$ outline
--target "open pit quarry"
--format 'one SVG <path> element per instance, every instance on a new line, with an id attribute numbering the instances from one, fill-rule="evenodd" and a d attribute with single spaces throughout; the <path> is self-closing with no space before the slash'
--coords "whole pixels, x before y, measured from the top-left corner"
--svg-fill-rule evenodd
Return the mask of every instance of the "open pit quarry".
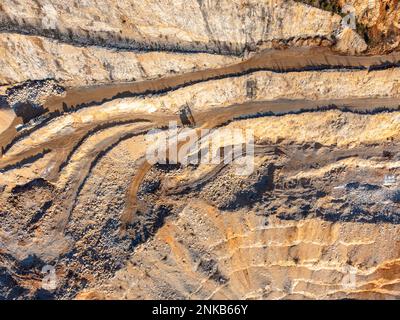
<path id="1" fill-rule="evenodd" d="M 0 299 L 396 299 L 400 299 L 400 6 L 397 0 L 311 1 L 273 0 L 97 0 L 75 1 L 47 0 L 2 0 L 0 4 Z M 207 158 L 219 154 L 219 161 L 187 161 Z M 161 151 L 149 160 L 149 150 Z M 161 149 L 165 136 L 168 143 Z"/>

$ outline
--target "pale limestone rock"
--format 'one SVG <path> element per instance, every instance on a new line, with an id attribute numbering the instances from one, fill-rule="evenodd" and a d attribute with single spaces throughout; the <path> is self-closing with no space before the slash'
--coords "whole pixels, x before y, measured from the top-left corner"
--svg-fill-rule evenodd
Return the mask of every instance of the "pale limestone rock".
<path id="1" fill-rule="evenodd" d="M 257 54 L 260 50 L 273 47 L 331 46 L 331 36 L 339 34 L 335 49 L 346 54 L 362 54 L 367 44 L 351 29 L 341 29 L 340 16 L 292 1 L 276 0 L 122 1 L 100 0 L 70 1 L 53 0 L 21 1 L 4 0 L 0 5 L 0 65 L 1 100 L 29 107 L 43 104 L 51 109 L 16 129 L 9 125 L 16 119 L 11 109 L 0 108 L 0 141 L 3 153 L 0 158 L 0 275 L 8 280 L 0 288 L 0 299 L 44 298 L 77 299 L 289 299 L 400 298 L 399 266 L 400 216 L 399 176 L 400 116 L 397 107 L 400 100 L 399 68 L 384 69 L 388 60 L 381 57 L 351 57 L 335 55 L 325 47 L 306 50 L 273 50 L 271 55 Z M 230 131 L 252 131 L 258 152 L 254 160 L 254 171 L 245 177 L 233 174 L 238 164 L 152 165 L 146 161 L 146 153 L 154 143 L 146 133 L 152 129 L 164 129 L 171 123 L 186 125 L 181 117 L 182 106 L 192 113 L 194 130 L 213 129 L 210 136 L 226 137 Z M 36 81 L 10 96 L 6 88 L 16 89 L 15 82 L 55 78 L 49 82 L 77 88 L 61 88 L 57 96 Z M 57 284 L 53 291 L 43 290 L 42 266 L 54 267 Z M 317 108 L 331 106 L 340 99 L 344 102 L 345 110 L 303 110 L 319 103 Z M 245 141 L 237 137 L 218 143 L 216 149 Z M 368 70 L 373 61 L 383 66 L 382 70 Z M 365 70 L 352 70 L 362 60 Z M 384 183 L 389 173 L 392 178 L 390 186 Z M 378 108 L 391 105 L 391 113 Z M 253 63 L 241 62 L 254 57 Z M 199 148 L 208 144 L 202 140 Z M 95 87 L 85 85 L 108 84 Z"/>
<path id="2" fill-rule="evenodd" d="M 351 55 L 360 54 L 366 51 L 368 47 L 363 38 L 353 30 L 349 28 L 345 28 L 338 34 L 338 40 L 334 48 L 336 50 L 342 53 Z"/>

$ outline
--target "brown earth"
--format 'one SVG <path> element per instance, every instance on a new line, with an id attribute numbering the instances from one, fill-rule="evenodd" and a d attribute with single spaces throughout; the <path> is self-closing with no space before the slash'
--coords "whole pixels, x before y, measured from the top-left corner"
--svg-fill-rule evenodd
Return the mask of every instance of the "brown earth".
<path id="1" fill-rule="evenodd" d="M 185 6 L 166 1 L 109 1 L 106 9 L 96 0 L 66 6 L 64 1 L 3 2 L 0 7 L 0 57 L 1 75 L 0 144 L 2 148 L 0 169 L 0 299 L 398 299 L 400 295 L 399 251 L 400 199 L 399 193 L 400 153 L 400 57 L 384 36 L 380 42 L 367 41 L 368 49 L 354 31 L 341 28 L 337 10 L 324 4 L 320 9 L 293 1 L 197 1 L 185 1 Z M 168 133 L 170 144 L 165 147 L 167 161 L 150 161 L 146 156 L 161 140 Z M 373 40 L 389 24 L 390 9 L 370 30 Z M 186 156 L 196 160 L 204 153 L 220 157 L 218 162 L 186 163 Z M 241 136 L 231 136 L 231 132 L 252 132 L 251 143 Z M 194 140 L 174 139 L 186 131 L 194 135 Z M 231 153 L 232 147 L 243 147 L 241 154 Z M 243 165 L 251 165 L 251 171 L 243 174 Z M 171 123 L 177 125 L 176 131 L 166 131 Z M 356 11 L 364 1 L 354 1 Z M 208 137 L 216 143 L 210 150 Z"/>

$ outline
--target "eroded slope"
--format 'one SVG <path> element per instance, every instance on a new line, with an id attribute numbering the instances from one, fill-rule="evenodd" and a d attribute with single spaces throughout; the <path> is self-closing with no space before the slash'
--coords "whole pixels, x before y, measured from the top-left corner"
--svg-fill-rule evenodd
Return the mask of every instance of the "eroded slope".
<path id="1" fill-rule="evenodd" d="M 0 7 L 3 42 L 1 56 L 3 65 L 0 118 L 0 192 L 0 297 L 10 299 L 32 298 L 203 299 L 286 299 L 399 298 L 399 243 L 400 201 L 398 187 L 400 136 L 400 117 L 399 54 L 362 56 L 352 55 L 366 50 L 353 30 L 341 28 L 339 15 L 292 1 L 235 2 L 186 1 L 181 3 L 120 1 L 104 6 L 98 1 L 69 5 L 56 1 L 14 2 L 5 0 Z M 204 137 L 197 137 L 195 148 L 176 156 L 177 163 L 149 162 L 145 154 L 154 143 L 146 133 L 157 128 L 152 137 L 166 133 L 171 122 L 177 125 L 177 132 L 208 129 L 210 137 L 229 136 L 230 132 L 252 132 L 255 138 L 251 143 L 237 138 L 217 142 L 216 150 L 226 158 L 225 150 L 245 143 L 254 148 L 254 160 L 248 152 L 229 162 L 186 164 L 183 157 L 189 153 L 196 156 L 208 146 Z M 247 175 L 236 175 L 244 160 L 250 160 L 254 167 Z M 54 271 L 55 287 L 46 282 L 48 268 Z"/>

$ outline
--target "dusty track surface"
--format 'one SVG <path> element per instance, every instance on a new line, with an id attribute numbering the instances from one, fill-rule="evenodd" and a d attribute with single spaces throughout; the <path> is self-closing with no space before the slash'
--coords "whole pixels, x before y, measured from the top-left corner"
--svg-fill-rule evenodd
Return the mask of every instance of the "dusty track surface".
<path id="1" fill-rule="evenodd" d="M 0 109 L 0 133 L 1 133 L 5 130 L 10 127 L 10 125 L 13 121 L 15 117 L 15 115 L 13 111 L 8 109 Z"/>
<path id="2" fill-rule="evenodd" d="M 388 55 L 372 56 L 346 56 L 333 53 L 329 48 L 295 48 L 287 50 L 267 50 L 252 57 L 240 63 L 216 69 L 198 71 L 160 80 L 142 82 L 129 84 L 118 84 L 95 86 L 87 88 L 80 88 L 67 90 L 66 97 L 51 99 L 44 106 L 51 111 L 62 111 L 65 107 L 67 110 L 84 106 L 97 104 L 121 97 L 126 97 L 145 94 L 156 94 L 204 81 L 214 80 L 215 79 L 236 76 L 261 70 L 277 72 L 288 72 L 313 70 L 336 69 L 365 69 L 370 70 L 394 67 L 400 65 L 400 53 L 393 53 Z"/>
<path id="3" fill-rule="evenodd" d="M 240 63 L 216 69 L 198 71 L 164 79 L 122 84 L 117 84 L 67 89 L 63 97 L 49 97 L 43 105 L 43 109 L 49 113 L 47 117 L 51 118 L 61 113 L 79 109 L 85 107 L 98 105 L 114 99 L 153 94 L 159 94 L 197 83 L 223 78 L 235 77 L 258 71 L 291 72 L 345 69 L 373 70 L 390 68 L 398 66 L 400 62 L 400 54 L 396 53 L 378 56 L 349 56 L 339 55 L 326 48 L 294 48 L 287 50 L 268 50 Z M 19 123 L 16 119 L 2 135 L 0 142 L 2 149 L 8 149 L 12 141 L 17 135 L 15 124 Z M 376 105 L 372 102 L 362 101 L 358 103 L 358 107 L 362 109 L 362 102 L 366 104 L 364 109 L 379 107 L 379 101 Z M 343 100 L 338 103 L 352 105 L 357 102 L 353 100 Z M 337 101 L 324 101 L 325 104 L 334 105 Z M 280 110 L 279 101 L 273 109 Z M 287 103 L 283 102 L 282 109 L 287 109 Z M 294 105 L 293 110 L 303 107 Z M 392 106 L 394 101 L 387 101 Z M 307 108 L 307 101 L 303 104 Z"/>
<path id="4" fill-rule="evenodd" d="M 399 119 L 400 93 L 382 94 L 383 86 L 378 80 L 389 72 L 395 79 L 400 55 L 362 57 L 338 55 L 326 49 L 302 49 L 264 51 L 238 64 L 156 80 L 85 88 L 68 88 L 61 96 L 49 96 L 44 104 L 40 122 L 26 123 L 18 133 L 14 125 L 22 120 L 17 118 L 0 136 L 3 154 L 0 160 L 1 214 L 2 219 L 0 263 L 2 279 L 1 297 L 9 298 L 76 297 L 179 298 L 288 298 L 399 297 L 398 228 L 400 220 L 399 197 L 395 180 L 389 187 L 382 184 L 386 175 L 397 175 L 399 168 Z M 165 130 L 171 121 L 176 121 L 179 131 L 188 126 L 195 130 L 210 129 L 211 136 L 227 128 L 254 129 L 255 171 L 246 177 L 234 176 L 235 162 L 214 165 L 150 164 L 144 156 L 151 142 L 146 140 L 146 134 L 153 129 Z M 303 84 L 317 75 L 321 79 L 321 87 L 294 93 L 279 85 L 275 96 L 270 95 L 268 85 L 259 85 L 265 81 L 270 82 L 273 74 L 282 74 L 283 80 Z M 57 289 L 43 290 L 40 273 L 43 265 L 56 265 Z M 192 124 L 183 123 L 178 111 L 188 104 L 194 120 Z M 331 81 L 334 76 L 349 80 L 348 90 L 339 97 L 335 94 L 342 84 Z M 347 268 L 353 268 L 358 283 L 343 287 L 342 280 L 348 276 Z M 364 223 L 377 238 L 365 240 L 361 235 Z M 365 89 L 360 88 L 357 78 L 361 74 L 370 77 Z M 370 249 L 377 250 L 383 244 L 390 244 L 371 258 Z M 119 285 L 124 277 L 132 286 Z M 352 226 L 351 231 L 341 236 L 348 224 Z M 257 271 L 277 269 L 270 274 Z M 260 257 L 259 248 L 268 248 Z M 207 93 L 207 99 L 200 96 L 201 91 Z"/>

